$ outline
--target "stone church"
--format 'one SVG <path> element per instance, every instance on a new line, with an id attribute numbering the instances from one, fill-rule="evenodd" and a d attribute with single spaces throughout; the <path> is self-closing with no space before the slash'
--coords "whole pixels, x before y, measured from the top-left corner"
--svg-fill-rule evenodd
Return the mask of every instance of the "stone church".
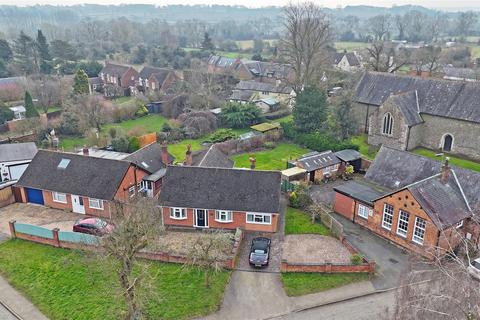
<path id="1" fill-rule="evenodd" d="M 368 133 L 368 143 L 375 146 L 382 145 L 401 150 L 410 150 L 420 147 L 461 155 L 478 160 L 480 159 L 480 83 L 453 81 L 394 75 L 386 73 L 367 72 L 363 75 L 356 88 L 355 116 L 362 131 Z"/>

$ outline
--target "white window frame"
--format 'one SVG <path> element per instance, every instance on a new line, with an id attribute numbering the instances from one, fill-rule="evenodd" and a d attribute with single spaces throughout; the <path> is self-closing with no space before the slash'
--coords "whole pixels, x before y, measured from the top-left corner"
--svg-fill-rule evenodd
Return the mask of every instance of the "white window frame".
<path id="1" fill-rule="evenodd" d="M 89 206 L 90 208 L 98 210 L 104 210 L 103 202 L 104 201 L 100 199 L 90 198 L 88 200 Z"/>
<path id="2" fill-rule="evenodd" d="M 462 228 L 464 224 L 464 220 L 462 220 L 456 224 L 456 229 Z"/>
<path id="3" fill-rule="evenodd" d="M 66 204 L 67 202 L 67 195 L 64 193 L 56 192 L 52 192 L 52 197 L 53 201 L 58 203 L 62 203 Z M 64 200 L 61 199 L 63 196 Z"/>
<path id="4" fill-rule="evenodd" d="M 382 227 L 385 229 L 390 231 L 393 223 L 394 209 L 395 208 L 391 205 L 386 203 L 385 202 L 384 207 L 382 219 Z M 391 222 L 387 222 L 385 219 L 386 216 L 390 216 L 391 218 Z M 387 212 L 387 205 L 390 209 L 391 207 L 391 212 Z"/>
<path id="5" fill-rule="evenodd" d="M 247 212 L 246 215 L 246 223 L 249 224 L 254 224 L 271 225 L 272 223 L 272 214 L 264 213 Z M 258 222 L 254 219 L 258 217 L 262 217 L 262 220 L 263 222 Z M 269 217 L 269 222 L 264 222 L 265 221 L 265 217 Z M 249 216 L 251 216 L 253 217 L 252 221 L 249 221 Z"/>
<path id="6" fill-rule="evenodd" d="M 222 223 L 229 223 L 233 221 L 233 212 L 228 210 L 216 210 L 215 213 L 215 221 Z"/>
<path id="7" fill-rule="evenodd" d="M 369 213 L 371 209 L 368 207 L 362 204 L 359 204 L 358 207 L 357 215 L 365 219 L 368 219 Z"/>
<path id="8" fill-rule="evenodd" d="M 408 230 L 409 218 L 410 214 L 407 212 L 400 210 L 399 209 L 399 213 L 397 225 L 397 235 L 402 236 L 400 237 L 406 238 L 407 236 Z M 400 229 L 401 224 L 402 223 L 405 225 L 405 229 L 401 228 Z M 402 214 L 406 215 L 406 219 L 402 219 Z"/>
<path id="9" fill-rule="evenodd" d="M 426 225 L 427 221 L 426 220 L 419 217 L 416 217 L 414 231 L 412 235 L 412 241 L 420 245 L 423 245 L 426 231 Z M 421 239 L 420 237 L 416 235 L 417 230 L 419 230 L 423 233 Z M 419 221 L 423 221 L 424 223 L 424 227 L 422 227 L 419 225 Z"/>
<path id="10" fill-rule="evenodd" d="M 170 217 L 171 219 L 180 220 L 186 220 L 187 218 L 187 212 L 186 208 L 176 207 L 171 207 L 170 210 Z M 179 212 L 179 217 L 176 217 L 176 212 Z"/>

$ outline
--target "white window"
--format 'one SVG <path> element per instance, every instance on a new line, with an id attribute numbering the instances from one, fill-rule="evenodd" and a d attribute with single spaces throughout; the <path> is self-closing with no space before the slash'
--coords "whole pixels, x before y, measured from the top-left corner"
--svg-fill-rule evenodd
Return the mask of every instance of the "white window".
<path id="1" fill-rule="evenodd" d="M 129 186 L 128 193 L 129 191 L 129 196 L 132 197 L 135 195 L 135 185 L 134 185 L 130 187 Z"/>
<path id="2" fill-rule="evenodd" d="M 393 131 L 393 126 L 394 120 L 391 114 L 390 113 L 386 113 L 383 118 L 383 120 L 382 133 L 386 135 L 392 135 Z"/>
<path id="3" fill-rule="evenodd" d="M 426 222 L 424 219 L 417 217 L 416 216 L 414 232 L 412 239 L 412 241 L 422 245 L 423 244 L 426 226 Z"/>
<path id="4" fill-rule="evenodd" d="M 177 220 L 185 219 L 187 218 L 186 213 L 186 209 L 184 208 L 170 208 L 170 217 L 173 219 L 179 219 Z"/>
<path id="5" fill-rule="evenodd" d="M 271 214 L 255 213 L 247 213 L 246 220 L 247 223 L 258 224 L 271 224 Z"/>
<path id="6" fill-rule="evenodd" d="M 89 207 L 95 209 L 103 210 L 103 201 L 99 199 L 89 198 Z"/>
<path id="7" fill-rule="evenodd" d="M 383 217 L 382 221 L 382 225 L 385 229 L 390 230 L 391 230 L 391 228 L 393 220 L 393 214 L 394 210 L 393 206 L 389 205 L 390 204 L 385 204 L 384 207 Z"/>
<path id="8" fill-rule="evenodd" d="M 53 201 L 56 202 L 63 203 L 67 203 L 67 201 L 66 194 L 64 193 L 52 192 L 53 197 Z"/>
<path id="9" fill-rule="evenodd" d="M 358 209 L 358 215 L 363 218 L 368 219 L 369 212 L 372 210 L 366 206 L 365 205 L 359 204 Z"/>
<path id="10" fill-rule="evenodd" d="M 463 227 L 464 221 L 463 220 L 461 221 L 456 224 L 456 228 L 458 229 L 462 227 Z"/>
<path id="11" fill-rule="evenodd" d="M 409 218 L 409 214 L 400 210 L 399 218 L 397 228 L 397 234 L 403 237 L 406 237 L 407 235 Z"/>
<path id="12" fill-rule="evenodd" d="M 233 213 L 232 211 L 220 210 L 216 210 L 215 215 L 215 220 L 219 222 L 232 222 L 233 220 Z"/>

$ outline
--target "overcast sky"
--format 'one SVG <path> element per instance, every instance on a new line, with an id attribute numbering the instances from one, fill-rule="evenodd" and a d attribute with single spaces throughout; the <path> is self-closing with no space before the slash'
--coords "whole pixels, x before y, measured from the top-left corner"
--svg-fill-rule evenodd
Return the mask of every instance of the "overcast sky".
<path id="1" fill-rule="evenodd" d="M 0 4 L 19 5 L 23 6 L 39 4 L 70 5 L 84 3 L 109 4 L 131 3 L 134 4 L 146 3 L 159 5 L 178 4 L 214 4 L 237 5 L 241 5 L 253 7 L 276 5 L 283 5 L 289 2 L 289 0 L 14 0 L 0 0 Z M 433 8 L 455 9 L 472 8 L 476 8 L 480 9 L 480 0 L 397 0 L 393 1 L 387 0 L 377 0 L 373 1 L 357 0 L 313 0 L 314 2 L 327 7 L 333 7 L 351 5 L 367 5 L 384 6 L 389 7 L 393 5 L 415 4 Z"/>

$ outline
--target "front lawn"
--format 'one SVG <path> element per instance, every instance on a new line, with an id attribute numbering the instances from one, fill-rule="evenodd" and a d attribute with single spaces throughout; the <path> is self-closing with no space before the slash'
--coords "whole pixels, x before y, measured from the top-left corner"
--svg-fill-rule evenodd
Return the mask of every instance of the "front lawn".
<path id="1" fill-rule="evenodd" d="M 457 166 L 475 171 L 479 171 L 480 173 L 480 163 L 469 160 L 464 159 L 450 155 L 446 155 L 450 158 L 450 163 Z M 418 148 L 412 151 L 415 153 L 435 160 L 440 161 L 444 158 L 442 157 L 438 157 L 436 156 L 437 152 L 428 149 L 422 148 Z"/>
<path id="2" fill-rule="evenodd" d="M 320 223 L 311 224 L 311 217 L 306 213 L 298 209 L 287 207 L 286 213 L 285 228 L 285 235 L 294 234 L 318 234 L 327 236 L 331 236 L 330 230 L 324 225 Z"/>
<path id="3" fill-rule="evenodd" d="M 21 240 L 10 240 L 0 245 L 0 273 L 7 278 L 9 282 L 27 297 L 50 319 L 123 319 L 124 304 L 118 294 L 120 289 L 114 274 L 107 265 L 91 258 L 86 258 L 83 252 L 61 249 Z M 184 269 L 182 265 L 154 262 L 149 262 L 149 276 L 153 284 L 148 293 L 149 300 L 145 304 L 144 309 L 147 319 L 182 319 L 209 314 L 217 309 L 221 301 L 225 287 L 229 277 L 229 272 L 222 272 L 211 275 L 211 288 L 205 289 L 203 274 L 195 269 Z"/>
<path id="4" fill-rule="evenodd" d="M 284 288 L 288 296 L 298 296 L 318 292 L 324 291 L 356 282 L 365 281 L 369 280 L 369 275 L 366 273 L 340 273 L 332 274 L 310 273 L 282 273 L 282 280 Z"/>
<path id="5" fill-rule="evenodd" d="M 283 170 L 287 168 L 287 161 L 294 159 L 310 151 L 309 150 L 292 143 L 280 143 L 272 149 L 258 152 L 251 152 L 255 155 L 256 161 L 256 169 L 263 170 Z M 243 153 L 245 154 L 236 155 L 231 158 L 234 162 L 234 166 L 237 168 L 249 168 L 250 164 L 249 157 L 250 153 Z"/>

